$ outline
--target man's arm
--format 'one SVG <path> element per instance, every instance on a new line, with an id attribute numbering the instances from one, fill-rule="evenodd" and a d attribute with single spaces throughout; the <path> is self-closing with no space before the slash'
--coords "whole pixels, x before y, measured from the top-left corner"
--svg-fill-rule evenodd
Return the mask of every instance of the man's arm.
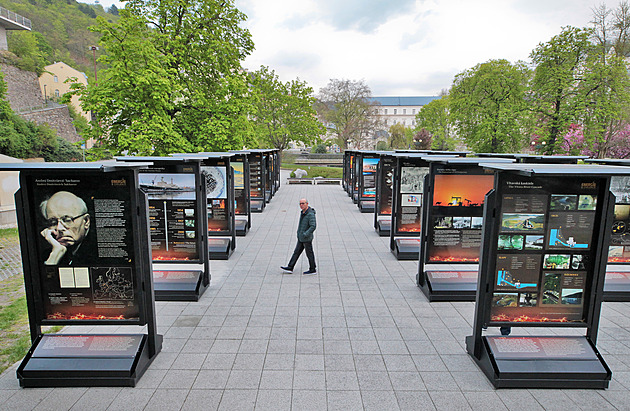
<path id="1" fill-rule="evenodd" d="M 311 235 L 315 230 L 316 228 L 316 218 L 315 214 L 313 214 L 309 216 L 308 224 L 308 228 L 305 230 L 304 235 L 307 236 Z"/>

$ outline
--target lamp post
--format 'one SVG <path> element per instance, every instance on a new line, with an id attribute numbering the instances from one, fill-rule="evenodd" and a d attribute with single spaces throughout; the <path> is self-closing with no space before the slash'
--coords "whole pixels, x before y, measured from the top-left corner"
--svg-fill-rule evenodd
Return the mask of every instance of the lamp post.
<path id="1" fill-rule="evenodd" d="M 47 105 L 47 95 L 46 86 L 45 84 L 43 85 L 44 89 L 45 105 Z"/>
<path id="2" fill-rule="evenodd" d="M 94 73 L 95 77 L 95 86 L 99 85 L 98 84 L 97 74 L 96 61 L 96 50 L 98 50 L 98 47 L 96 46 L 91 46 L 90 49 L 92 50 L 93 54 Z"/>

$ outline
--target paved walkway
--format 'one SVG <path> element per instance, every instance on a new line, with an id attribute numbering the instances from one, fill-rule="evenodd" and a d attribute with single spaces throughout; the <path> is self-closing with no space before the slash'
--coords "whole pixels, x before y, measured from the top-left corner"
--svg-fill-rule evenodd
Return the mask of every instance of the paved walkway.
<path id="1" fill-rule="evenodd" d="M 474 303 L 428 303 L 415 284 L 416 262 L 398 262 L 389 251 L 387 239 L 378 237 L 372 227 L 372 215 L 362 214 L 339 186 L 283 185 L 263 214 L 254 214 L 252 232 L 237 239 L 237 249 L 228 262 L 213 261 L 211 287 L 198 303 L 157 303 L 159 331 L 165 336 L 164 348 L 136 388 L 19 389 L 14 366 L 0 377 L 0 409 L 109 410 L 157 409 L 248 410 L 415 410 L 438 409 L 451 410 L 630 409 L 630 305 L 625 303 L 605 303 L 598 345 L 615 376 L 608 390 L 495 390 L 464 351 L 464 336 L 471 334 Z M 319 275 L 282 274 L 279 267 L 286 263 L 294 246 L 298 214 L 298 200 L 305 195 L 317 211 L 318 223 L 315 244 Z M 295 272 L 308 269 L 304 256 Z"/>

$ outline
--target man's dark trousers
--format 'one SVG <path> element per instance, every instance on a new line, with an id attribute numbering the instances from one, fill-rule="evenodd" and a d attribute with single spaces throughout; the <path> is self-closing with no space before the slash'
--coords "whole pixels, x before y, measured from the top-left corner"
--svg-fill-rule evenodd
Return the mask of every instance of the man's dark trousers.
<path id="1" fill-rule="evenodd" d="M 312 245 L 312 241 L 306 242 L 302 242 L 298 241 L 293 254 L 288 265 L 292 269 L 296 266 L 297 261 L 303 250 L 305 250 L 309 263 L 309 270 L 313 271 L 316 270 L 316 266 L 314 254 Z"/>

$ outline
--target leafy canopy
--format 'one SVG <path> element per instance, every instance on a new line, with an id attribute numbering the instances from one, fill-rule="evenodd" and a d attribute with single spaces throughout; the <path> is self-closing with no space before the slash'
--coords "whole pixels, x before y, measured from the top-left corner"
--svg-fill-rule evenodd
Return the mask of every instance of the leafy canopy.
<path id="1" fill-rule="evenodd" d="M 456 123 L 456 127 L 460 135 L 471 149 L 478 152 L 508 152 L 518 150 L 523 144 L 524 137 L 522 133 L 521 124 L 524 107 L 524 95 L 526 83 L 526 68 L 521 64 L 512 64 L 505 60 L 490 60 L 461 73 L 455 77 L 450 95 L 451 113 Z"/>
<path id="2" fill-rule="evenodd" d="M 279 78 L 274 71 L 264 66 L 251 75 L 252 97 L 254 104 L 254 112 L 252 117 L 256 138 L 260 145 L 284 150 L 291 141 L 299 141 L 308 146 L 316 142 L 324 132 L 324 127 L 317 118 L 314 106 L 316 100 L 313 96 L 313 89 L 298 79 L 284 83 Z"/>

